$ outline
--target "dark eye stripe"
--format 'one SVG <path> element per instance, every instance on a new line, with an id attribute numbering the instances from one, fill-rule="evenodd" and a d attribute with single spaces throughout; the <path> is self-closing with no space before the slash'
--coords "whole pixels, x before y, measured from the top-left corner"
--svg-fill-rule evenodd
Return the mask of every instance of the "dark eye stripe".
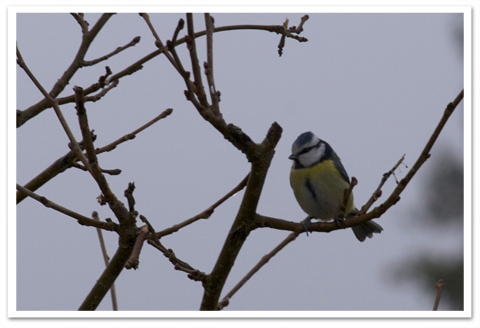
<path id="1" fill-rule="evenodd" d="M 322 142 L 317 143 L 316 145 L 302 149 L 298 154 L 299 155 L 306 153 L 315 148 L 316 148 L 320 147 L 321 143 Z"/>

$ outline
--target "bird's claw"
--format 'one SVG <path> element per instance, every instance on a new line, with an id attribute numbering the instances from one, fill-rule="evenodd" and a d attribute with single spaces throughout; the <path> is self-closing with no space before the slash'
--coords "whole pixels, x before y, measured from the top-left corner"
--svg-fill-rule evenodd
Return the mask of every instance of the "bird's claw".
<path id="1" fill-rule="evenodd" d="M 307 218 L 303 221 L 303 226 L 305 232 L 308 237 L 308 233 L 311 232 L 311 218 Z"/>
<path id="2" fill-rule="evenodd" d="M 343 219 L 341 219 L 338 217 L 338 213 L 337 213 L 334 218 L 335 225 L 339 228 L 343 228 Z"/>

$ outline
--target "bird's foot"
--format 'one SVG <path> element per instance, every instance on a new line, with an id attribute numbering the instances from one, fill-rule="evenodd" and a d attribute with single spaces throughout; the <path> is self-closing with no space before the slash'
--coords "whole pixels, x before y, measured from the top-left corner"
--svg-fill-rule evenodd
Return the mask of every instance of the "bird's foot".
<path id="1" fill-rule="evenodd" d="M 343 220 L 345 219 L 341 219 L 338 217 L 338 213 L 337 213 L 334 218 L 335 225 L 339 228 L 343 228 Z"/>
<path id="2" fill-rule="evenodd" d="M 303 222 L 303 227 L 305 232 L 308 237 L 308 233 L 311 232 L 311 219 L 312 219 L 311 217 L 307 217 Z"/>

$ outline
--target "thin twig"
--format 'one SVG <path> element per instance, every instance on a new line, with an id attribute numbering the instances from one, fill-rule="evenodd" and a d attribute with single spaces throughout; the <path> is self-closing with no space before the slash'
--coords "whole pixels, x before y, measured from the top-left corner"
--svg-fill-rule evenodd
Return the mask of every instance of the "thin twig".
<path id="1" fill-rule="evenodd" d="M 168 258 L 170 262 L 174 265 L 174 269 L 177 270 L 182 271 L 188 274 L 188 278 L 195 281 L 199 281 L 204 282 L 206 279 L 206 274 L 194 268 L 187 263 L 177 258 L 172 249 L 166 249 L 159 241 L 158 243 L 151 240 L 148 240 L 147 242 L 162 252 L 164 256 Z"/>
<path id="2" fill-rule="evenodd" d="M 58 159 L 47 168 L 39 174 L 34 178 L 24 185 L 25 188 L 33 192 L 34 192 L 42 186 L 47 182 L 52 179 L 56 176 L 72 166 L 75 161 L 77 160 L 75 155 L 71 149 L 70 151 L 63 156 Z M 17 191 L 16 200 L 18 204 L 28 196 L 20 191 Z M 85 149 L 84 148 L 82 140 L 79 144 L 81 150 Z M 96 138 L 95 134 L 91 138 Z"/>
<path id="3" fill-rule="evenodd" d="M 135 241 L 134 247 L 132 252 L 130 256 L 125 265 L 126 270 L 127 269 L 131 269 L 132 267 L 135 271 L 138 267 L 139 263 L 139 258 L 141 250 L 149 232 L 147 226 L 142 226 L 144 227 L 140 228 L 139 232 Z"/>
<path id="4" fill-rule="evenodd" d="M 229 304 L 229 301 L 238 290 L 257 272 L 274 256 L 286 246 L 291 242 L 295 240 L 299 234 L 299 232 L 293 232 L 269 253 L 262 257 L 262 259 L 247 273 L 245 277 L 240 280 L 232 289 L 218 304 L 217 311 L 222 309 Z"/>
<path id="5" fill-rule="evenodd" d="M 209 104 L 207 100 L 203 84 L 202 79 L 200 68 L 199 61 L 196 48 L 195 35 L 193 21 L 193 13 L 187 13 L 187 28 L 188 32 L 187 45 L 187 49 L 189 50 L 192 67 L 194 79 L 195 93 L 203 107 L 209 108 Z"/>
<path id="6" fill-rule="evenodd" d="M 160 241 L 156 234 L 156 232 L 155 230 L 151 224 L 145 216 L 141 215 L 139 216 L 142 221 L 143 222 L 145 223 L 147 227 L 149 232 L 150 232 L 150 236 L 153 240 L 155 242 L 160 245 Z"/>
<path id="7" fill-rule="evenodd" d="M 177 38 L 180 31 L 184 28 L 185 22 L 182 18 L 181 18 L 178 23 L 173 35 L 171 42 L 173 42 L 174 45 L 177 40 Z"/>
<path id="8" fill-rule="evenodd" d="M 156 57 L 164 52 L 164 49 L 158 49 L 140 59 L 136 62 L 127 67 L 121 71 L 113 75 L 112 76 L 109 80 L 109 81 L 113 81 L 118 80 L 123 77 L 129 75 L 136 73 L 138 71 L 143 68 L 143 64 Z"/>
<path id="9" fill-rule="evenodd" d="M 158 121 L 170 115 L 173 111 L 173 109 L 169 108 L 168 108 L 156 117 L 139 128 L 128 134 L 127 134 L 113 142 L 103 147 L 99 148 L 96 149 L 96 153 L 99 154 L 101 153 L 110 151 L 116 148 L 116 146 L 126 141 L 134 139 L 136 135 L 152 125 Z"/>
<path id="10" fill-rule="evenodd" d="M 361 210 L 356 214 L 358 215 L 364 215 L 377 199 L 382 196 L 382 191 L 381 189 L 385 183 L 403 161 L 405 157 L 405 155 L 403 155 L 400 159 L 394 166 L 391 170 L 385 173 L 384 174 L 381 180 L 379 185 L 370 198 L 362 207 Z"/>
<path id="11" fill-rule="evenodd" d="M 85 19 L 84 21 L 84 14 L 82 13 L 77 13 L 79 14 L 73 13 L 71 13 L 71 14 L 79 24 L 82 30 L 82 34 L 86 34 L 88 32 L 88 28 L 89 24 Z"/>
<path id="12" fill-rule="evenodd" d="M 146 13 L 140 13 L 140 16 L 144 19 L 155 38 L 155 45 L 164 53 L 167 58 L 172 64 L 175 68 L 176 67 L 176 63 L 175 61 L 165 48 L 165 47 L 152 24 L 149 15 Z"/>
<path id="13" fill-rule="evenodd" d="M 208 62 L 204 63 L 205 73 L 209 87 L 210 94 L 212 103 L 212 111 L 214 115 L 218 116 L 220 115 L 219 102 L 219 92 L 217 92 L 215 85 L 213 69 L 213 40 L 214 18 L 209 14 L 205 12 L 205 20 L 207 35 L 206 39 L 207 43 L 207 61 Z"/>
<path id="14" fill-rule="evenodd" d="M 343 219 L 345 216 L 345 214 L 351 214 L 349 213 L 345 213 L 346 207 L 351 194 L 353 189 L 356 184 L 357 186 L 358 180 L 354 177 L 352 177 L 350 182 L 349 187 L 344 190 L 344 196 L 342 204 L 341 204 L 338 216 L 339 219 Z"/>
<path id="15" fill-rule="evenodd" d="M 46 208 L 51 208 L 57 211 L 73 218 L 77 220 L 79 224 L 87 226 L 91 226 L 99 228 L 105 230 L 110 231 L 114 231 L 118 232 L 119 230 L 118 224 L 111 222 L 99 222 L 82 215 L 66 208 L 53 202 L 45 197 L 39 195 L 17 184 L 16 186 L 17 190 L 21 191 L 28 196 L 34 199 L 43 204 Z"/>
<path id="16" fill-rule="evenodd" d="M 71 149 L 67 154 L 59 158 L 46 169 L 26 184 L 24 187 L 32 191 L 35 191 L 47 182 L 66 170 L 72 166 L 85 171 L 89 171 L 85 167 L 76 162 L 76 156 Z M 164 118 L 172 113 L 172 109 L 167 109 L 155 118 L 138 129 L 103 147 L 96 149 L 97 154 L 113 150 L 118 145 L 126 141 L 134 139 L 136 135 L 161 119 Z M 121 169 L 101 169 L 101 172 L 112 175 L 117 175 L 121 173 Z M 27 196 L 20 191 L 18 191 L 16 196 L 18 205 Z M 79 143 L 80 150 L 84 149 L 83 141 Z M 93 140 L 95 140 L 96 136 L 92 135 Z M 85 97 L 86 100 L 89 97 Z"/>
<path id="17" fill-rule="evenodd" d="M 117 198 L 111 190 L 100 168 L 90 132 L 89 124 L 84 102 L 83 88 L 75 85 L 74 90 L 76 94 L 76 106 L 78 119 L 84 142 L 85 149 L 88 159 L 89 171 L 99 187 L 103 195 L 121 224 L 125 223 L 128 225 L 134 225 L 134 219 L 130 212 L 125 207 Z"/>
<path id="18" fill-rule="evenodd" d="M 434 301 L 433 311 L 437 311 L 441 295 L 443 289 L 445 285 L 444 280 L 442 279 L 440 279 L 435 286 L 436 292 L 435 303 Z"/>
<path id="19" fill-rule="evenodd" d="M 17 62 L 19 65 L 26 73 L 44 96 L 51 103 L 58 118 L 72 145 L 73 145 L 72 150 L 75 154 L 77 158 L 81 160 L 87 169 L 90 169 L 90 166 L 85 156 L 81 150 L 60 109 L 58 105 L 58 101 L 51 96 L 43 87 L 36 78 L 25 63 L 17 46 L 16 50 L 17 52 Z"/>
<path id="20" fill-rule="evenodd" d="M 119 169 L 101 169 L 102 173 L 108 174 L 111 175 L 117 175 L 121 174 L 121 170 Z M 86 172 L 89 171 L 83 166 L 76 162 L 72 162 L 70 167 L 74 167 L 82 170 Z"/>
<path id="21" fill-rule="evenodd" d="M 368 221 L 382 216 L 386 211 L 400 200 L 400 195 L 410 181 L 420 168 L 430 156 L 430 152 L 436 140 L 449 118 L 463 98 L 464 92 L 463 89 L 453 102 L 449 103 L 446 108 L 441 119 L 419 157 L 413 166 L 406 175 L 399 183 L 385 202 L 375 208 L 368 213 L 361 215 L 352 216 L 347 220 L 342 223 L 342 228 L 349 228 Z M 280 219 L 257 215 L 256 220 L 256 227 L 268 227 L 283 230 L 298 231 L 303 228 L 302 223 L 298 223 Z M 311 224 L 310 231 L 325 232 L 329 232 L 340 229 L 334 222 L 317 222 Z"/>
<path id="22" fill-rule="evenodd" d="M 55 108 L 54 103 L 50 100 L 55 98 L 62 92 L 73 76 L 82 66 L 82 62 L 91 44 L 99 32 L 114 13 L 104 13 L 95 24 L 90 31 L 85 32 L 82 38 L 82 42 L 76 55 L 69 67 L 57 81 L 50 92 L 48 94 L 43 100 L 23 111 L 17 111 L 17 128 L 21 126 L 26 122 L 37 115 L 45 109 L 48 108 L 47 104 L 49 103 Z M 79 16 L 76 16 L 77 22 Z M 55 109 L 56 113 L 57 109 Z"/>
<path id="23" fill-rule="evenodd" d="M 134 46 L 138 43 L 140 42 L 140 36 L 137 36 L 131 41 L 127 44 L 121 47 L 117 47 L 115 50 L 108 54 L 98 58 L 94 60 L 88 61 L 83 60 L 82 66 L 86 67 L 95 65 L 96 64 L 100 62 L 108 59 L 117 54 L 130 47 Z"/>
<path id="24" fill-rule="evenodd" d="M 74 61 L 60 79 L 59 79 L 50 93 L 56 98 L 68 83 L 78 68 L 80 68 L 78 60 L 83 59 L 88 48 L 94 37 L 112 14 L 104 14 L 88 34 L 88 37 L 85 43 L 82 43 Z M 165 49 L 161 48 L 152 52 L 111 77 L 108 81 L 115 81 L 125 76 L 133 74 L 143 68 L 143 64 L 163 53 Z M 257 30 L 271 32 L 279 34 L 285 33 L 282 25 L 250 25 L 235 25 L 218 27 L 214 28 L 213 33 L 225 31 L 244 30 Z M 41 101 L 24 110 L 17 110 L 17 128 L 21 126 L 26 122 L 47 108 L 52 107 L 46 99 L 42 99 Z M 58 98 L 59 104 L 69 103 L 73 101 L 73 95 L 68 97 Z M 187 37 L 182 38 L 174 41 L 172 48 L 186 42 Z M 207 31 L 196 32 L 193 37 L 197 38 L 206 35 Z M 300 42 L 304 42 L 309 41 L 305 38 L 295 38 Z M 85 94 L 92 92 L 87 87 Z M 294 35 L 289 34 L 287 37 L 294 38 Z"/>
<path id="25" fill-rule="evenodd" d="M 160 238 L 169 235 L 201 219 L 208 219 L 214 211 L 215 209 L 232 196 L 241 190 L 246 186 L 250 174 L 247 175 L 238 185 L 216 202 L 202 212 L 193 217 L 171 227 L 155 233 L 158 238 Z"/>
<path id="26" fill-rule="evenodd" d="M 119 83 L 117 79 L 116 81 L 112 82 L 108 87 L 102 89 L 101 91 L 94 95 L 90 96 L 85 96 L 84 102 L 95 102 L 99 100 L 105 96 L 109 91 L 118 86 Z M 86 92 L 83 94 L 87 94 Z"/>
<path id="27" fill-rule="evenodd" d="M 97 232 L 103 256 L 106 267 L 108 267 L 108 264 L 110 260 L 109 256 L 108 256 L 103 236 L 101 229 L 97 228 Z M 114 311 L 118 311 L 118 307 L 116 295 L 115 285 L 113 283 L 110 289 L 112 301 L 112 306 Z M 93 219 L 97 221 L 100 221 L 98 214 L 95 210 L 92 214 Z"/>

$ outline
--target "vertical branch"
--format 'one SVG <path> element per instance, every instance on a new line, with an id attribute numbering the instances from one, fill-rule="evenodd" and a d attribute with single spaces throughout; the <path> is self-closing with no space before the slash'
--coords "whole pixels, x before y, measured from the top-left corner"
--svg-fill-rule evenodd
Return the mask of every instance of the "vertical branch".
<path id="1" fill-rule="evenodd" d="M 234 222 L 211 274 L 207 275 L 204 285 L 205 290 L 201 306 L 201 310 L 216 310 L 221 293 L 227 278 L 241 249 L 251 230 L 255 228 L 256 211 L 267 173 L 274 154 L 274 149 L 281 136 L 282 128 L 275 122 L 269 130 L 265 139 L 261 144 L 255 144 L 253 147 L 257 157 L 252 157 L 252 168 L 242 202 Z"/>
<path id="2" fill-rule="evenodd" d="M 219 108 L 219 94 L 216 90 L 213 75 L 213 39 L 214 21 L 213 17 L 206 13 L 205 14 L 206 33 L 207 47 L 207 61 L 204 65 L 206 75 L 212 102 L 212 112 L 217 116 L 221 115 Z"/>
<path id="3" fill-rule="evenodd" d="M 74 88 L 76 96 L 76 107 L 80 126 L 84 140 L 84 145 L 88 158 L 91 174 L 96 181 L 99 187 L 106 199 L 110 207 L 118 219 L 121 225 L 124 224 L 129 227 L 134 226 L 134 219 L 126 207 L 119 201 L 111 190 L 105 177 L 98 163 L 96 152 L 91 135 L 84 103 L 83 88 L 76 86 Z"/>
<path id="4" fill-rule="evenodd" d="M 101 229 L 97 228 L 97 232 L 102 252 L 102 253 L 106 267 L 108 267 L 108 264 L 110 260 L 108 256 L 103 236 Z M 111 291 L 112 305 L 114 311 L 118 311 L 118 307 L 116 295 L 115 285 L 112 283 L 110 290 Z M 96 211 L 92 213 L 93 220 L 100 221 L 99 216 L 98 218 L 98 214 Z"/>
<path id="5" fill-rule="evenodd" d="M 445 285 L 445 284 L 443 279 L 440 279 L 435 286 L 436 292 L 435 303 L 434 301 L 433 311 L 437 311 L 438 310 L 438 306 L 439 304 L 442 291 Z"/>
<path id="6" fill-rule="evenodd" d="M 84 104 L 84 91 L 82 87 L 74 86 L 77 113 L 80 126 L 84 140 L 84 144 L 90 166 L 90 173 L 97 183 L 110 208 L 120 222 L 119 233 L 119 246 L 115 255 L 106 268 L 78 310 L 95 310 L 115 281 L 125 266 L 133 250 L 133 246 L 136 239 L 136 231 L 135 218 L 131 212 L 119 201 L 111 190 L 104 175 L 99 165 L 96 153 L 91 136 L 86 110 Z"/>
<path id="7" fill-rule="evenodd" d="M 196 93 L 201 104 L 206 108 L 210 107 L 210 106 L 207 100 L 202 81 L 198 57 L 196 49 L 195 35 L 194 30 L 193 21 L 193 17 L 192 13 L 187 13 L 187 28 L 188 32 L 187 45 L 188 51 L 189 49 L 194 79 L 195 93 Z"/>

